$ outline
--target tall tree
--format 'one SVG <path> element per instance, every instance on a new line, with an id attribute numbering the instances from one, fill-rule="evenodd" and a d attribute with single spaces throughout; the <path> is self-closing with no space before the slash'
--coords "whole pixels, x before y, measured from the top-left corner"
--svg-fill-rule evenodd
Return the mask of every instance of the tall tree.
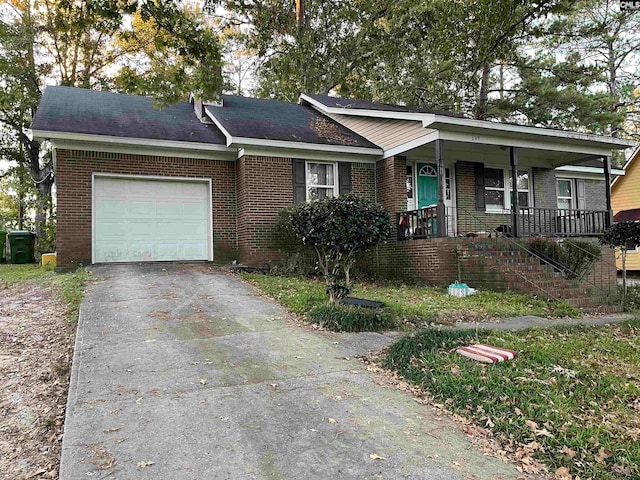
<path id="1" fill-rule="evenodd" d="M 609 0 L 579 0 L 571 3 L 571 7 L 565 15 L 558 16 L 546 32 L 549 47 L 563 55 L 577 55 L 582 66 L 591 68 L 599 74 L 599 78 L 592 83 L 592 89 L 607 94 L 611 103 L 607 106 L 610 119 L 606 132 L 614 136 L 626 136 L 636 133 L 640 124 L 640 117 L 638 110 L 640 99 L 636 90 L 640 84 L 640 16 L 636 10 L 620 11 L 620 3 Z"/>
<path id="2" fill-rule="evenodd" d="M 13 152 L 11 160 L 28 165 L 38 194 L 35 230 L 40 241 L 44 238 L 47 215 L 51 210 L 51 194 L 54 178 L 51 154 L 29 135 L 29 126 L 38 105 L 44 83 L 52 81 L 63 85 L 135 91 L 156 96 L 161 102 L 170 103 L 185 97 L 191 91 L 210 97 L 218 94 L 221 87 L 220 68 L 220 48 L 216 36 L 194 16 L 185 11 L 179 1 L 143 0 L 8 0 L 0 6 L 0 83 L 4 87 L 0 93 L 0 123 L 15 133 L 2 141 L 10 143 L 13 139 L 22 146 L 22 150 L 5 146 L 4 150 Z M 134 41 L 132 31 L 127 26 L 133 16 L 149 26 L 150 33 L 145 42 Z"/>

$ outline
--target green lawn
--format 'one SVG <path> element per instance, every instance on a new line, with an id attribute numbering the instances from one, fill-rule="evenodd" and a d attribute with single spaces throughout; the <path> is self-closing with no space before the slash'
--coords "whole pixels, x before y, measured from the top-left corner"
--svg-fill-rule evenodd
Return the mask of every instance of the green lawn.
<path id="1" fill-rule="evenodd" d="M 640 320 L 636 320 L 623 325 L 596 327 L 555 328 L 546 330 L 534 329 L 524 332 L 494 332 L 420 330 L 396 342 L 384 356 L 382 363 L 421 387 L 449 409 L 492 429 L 502 440 L 524 446 L 554 471 L 565 466 L 572 474 L 584 479 L 640 478 Z M 487 366 L 464 358 L 454 352 L 455 347 L 478 342 L 505 347 L 520 352 L 514 361 Z"/>
<path id="2" fill-rule="evenodd" d="M 0 264 L 0 283 L 11 285 L 25 283 L 36 283 L 42 285 L 53 287 L 61 296 L 67 304 L 69 321 L 75 323 L 78 317 L 78 310 L 82 299 L 84 286 L 90 276 L 85 269 L 81 268 L 69 273 L 60 274 L 55 272 L 53 266 L 43 266 L 36 264 L 15 265 L 13 264 Z"/>
<path id="3" fill-rule="evenodd" d="M 534 299 L 526 295 L 515 293 L 505 293 L 483 292 L 464 298 L 459 298 L 446 295 L 444 289 L 422 286 L 368 284 L 358 284 L 351 296 L 384 302 L 391 316 L 398 325 L 405 324 L 420 326 L 431 323 L 451 323 L 457 320 L 472 321 L 485 321 L 490 319 L 524 315 L 534 315 L 546 317 L 580 316 L 580 311 L 563 302 L 548 302 Z M 297 277 L 284 277 L 254 274 L 242 274 L 244 278 L 256 284 L 263 292 L 272 297 L 290 310 L 298 314 L 306 314 L 314 307 L 326 301 L 324 282 Z"/>

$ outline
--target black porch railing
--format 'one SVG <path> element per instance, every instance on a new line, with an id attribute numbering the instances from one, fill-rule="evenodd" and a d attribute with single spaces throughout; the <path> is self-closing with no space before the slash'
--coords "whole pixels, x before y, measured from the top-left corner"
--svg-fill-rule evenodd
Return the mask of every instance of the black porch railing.
<path id="1" fill-rule="evenodd" d="M 438 236 L 437 227 L 437 207 L 434 206 L 415 210 L 397 213 L 397 236 L 398 240 L 418 239 L 430 238 Z"/>
<path id="2" fill-rule="evenodd" d="M 422 239 L 443 236 L 494 236 L 513 236 L 513 215 L 510 211 L 490 212 L 447 207 L 445 211 L 444 232 L 438 233 L 437 207 L 433 206 L 421 209 L 397 213 L 397 240 Z M 534 236 L 573 237 L 580 236 L 586 237 L 602 235 L 609 227 L 610 215 L 607 210 L 566 209 L 525 207 L 519 209 L 518 222 L 518 237 Z"/>
<path id="3" fill-rule="evenodd" d="M 520 208 L 519 222 L 523 235 L 584 236 L 598 236 L 603 234 L 609 225 L 609 212 L 605 210 L 591 210 L 540 208 Z"/>

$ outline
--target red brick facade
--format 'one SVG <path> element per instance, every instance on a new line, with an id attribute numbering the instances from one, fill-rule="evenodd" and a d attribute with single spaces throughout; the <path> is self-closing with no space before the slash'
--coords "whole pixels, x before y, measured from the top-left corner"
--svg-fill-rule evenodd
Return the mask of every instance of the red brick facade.
<path id="1" fill-rule="evenodd" d="M 274 224 L 279 210 L 293 203 L 293 169 L 291 158 L 256 156 L 243 156 L 235 162 L 226 161 L 82 151 L 57 149 L 56 156 L 57 210 L 57 239 L 58 265 L 64 267 L 91 263 L 92 213 L 92 174 L 96 173 L 197 178 L 212 179 L 214 259 L 220 262 L 238 258 L 243 264 L 260 265 L 278 258 L 278 252 L 271 247 Z M 375 200 L 375 164 L 353 162 L 351 177 L 353 192 Z"/>
<path id="2" fill-rule="evenodd" d="M 406 184 L 406 160 L 402 157 L 391 157 L 377 162 L 376 169 L 377 197 L 377 201 L 385 207 L 394 217 L 396 213 L 406 210 L 407 201 Z"/>
<path id="3" fill-rule="evenodd" d="M 279 252 L 272 247 L 275 221 L 280 210 L 293 203 L 293 166 L 291 158 L 258 156 L 244 156 L 236 161 L 226 161 L 82 151 L 58 149 L 56 153 L 56 171 L 58 224 L 57 239 L 58 265 L 64 267 L 91 262 L 92 214 L 92 173 L 204 178 L 212 180 L 214 258 L 218 261 L 227 261 L 236 258 L 247 265 L 260 265 L 278 259 Z M 500 239 L 489 241 L 495 243 L 494 254 L 473 250 L 479 241 L 471 239 L 435 238 L 400 242 L 393 241 L 376 249 L 365 261 L 365 267 L 380 276 L 402 280 L 420 280 L 437 285 L 446 285 L 457 278 L 459 266 L 464 278 L 481 285 L 489 281 L 496 288 L 512 288 L 537 295 L 545 286 L 543 280 L 548 273 L 542 265 L 535 267 L 538 282 L 517 280 L 519 273 L 510 276 L 508 268 L 501 267 Z M 399 156 L 372 163 L 351 163 L 352 192 L 381 202 L 392 215 L 407 208 L 405 187 L 406 161 Z M 459 161 L 456 165 L 457 203 L 459 209 L 475 209 L 475 189 L 473 164 Z M 592 280 L 615 284 L 615 267 L 611 267 L 611 252 L 606 248 L 604 260 L 596 264 Z M 572 296 L 583 298 L 586 294 L 555 278 L 548 288 L 568 290 Z M 461 251 L 467 256 L 458 262 Z M 523 268 L 530 268 L 522 260 Z M 464 219 L 458 218 L 459 226 Z"/>
<path id="4" fill-rule="evenodd" d="M 56 154 L 57 219 L 57 262 L 60 267 L 91 263 L 92 191 L 92 173 L 107 173 L 137 175 L 208 178 L 212 180 L 213 229 L 214 233 L 214 258 L 220 258 L 234 251 L 237 245 L 236 236 L 237 205 L 236 196 L 235 166 L 233 162 L 208 160 L 69 150 L 57 149 Z"/>
<path id="5" fill-rule="evenodd" d="M 281 209 L 293 203 L 293 176 L 292 162 L 290 158 L 266 157 L 260 156 L 242 156 L 236 163 L 237 190 L 238 196 L 238 244 L 241 262 L 251 265 L 260 265 L 278 258 L 278 252 L 270 247 L 274 224 Z"/>

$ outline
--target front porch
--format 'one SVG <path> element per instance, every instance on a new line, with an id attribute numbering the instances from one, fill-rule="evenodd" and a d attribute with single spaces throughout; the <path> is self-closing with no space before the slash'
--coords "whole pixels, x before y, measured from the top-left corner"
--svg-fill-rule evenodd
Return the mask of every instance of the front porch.
<path id="1" fill-rule="evenodd" d="M 593 145 L 587 140 L 544 145 L 532 142 L 528 145 L 512 137 L 491 138 L 487 143 L 437 138 L 379 162 L 377 175 L 381 202 L 395 215 L 398 241 L 439 237 L 495 237 L 500 235 L 514 238 L 534 236 L 569 237 L 590 237 L 602 235 L 612 223 L 610 186 L 612 174 L 624 173 L 611 169 L 611 145 Z"/>
<path id="2" fill-rule="evenodd" d="M 596 237 L 601 235 L 609 228 L 611 219 L 609 210 L 564 209 L 552 208 L 523 207 L 500 213 L 489 213 L 454 207 L 443 207 L 444 217 L 440 222 L 437 206 L 396 213 L 397 239 L 398 241 L 442 237 L 469 237 L 492 238 L 501 236 L 514 237 L 544 236 L 555 237 Z"/>

